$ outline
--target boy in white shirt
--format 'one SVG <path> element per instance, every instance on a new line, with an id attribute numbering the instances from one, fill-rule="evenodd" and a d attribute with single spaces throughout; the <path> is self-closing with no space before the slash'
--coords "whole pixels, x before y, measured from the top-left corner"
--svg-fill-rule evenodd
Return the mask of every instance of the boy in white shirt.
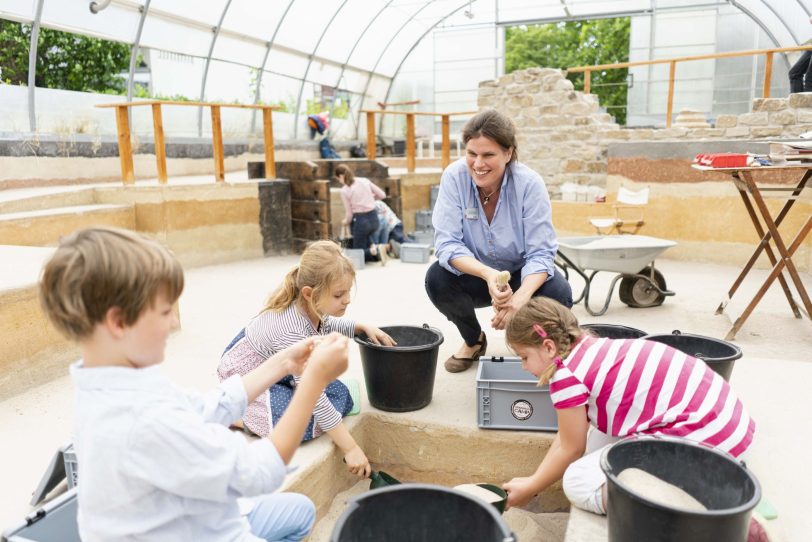
<path id="1" fill-rule="evenodd" d="M 316 402 L 325 385 L 342 373 L 347 367 L 347 338 L 336 334 L 326 336 L 317 347 L 310 338 L 276 354 L 252 372 L 226 380 L 206 396 L 176 388 L 154 366 L 163 361 L 166 340 L 178 322 L 172 307 L 184 288 L 181 266 L 166 248 L 133 232 L 110 228 L 92 228 L 75 233 L 63 241 L 43 271 L 40 292 L 44 310 L 57 329 L 80 344 L 84 358 L 70 368 L 77 386 L 75 446 L 81 469 L 78 524 L 82 541 L 188 540 L 201 541 L 299 541 L 308 534 L 316 516 L 313 504 L 305 495 L 271 492 L 280 487 Z M 276 381 L 295 370 L 304 372 L 295 396 L 269 438 L 250 442 L 227 428 L 230 423 L 241 418 L 247 404 Z M 237 497 L 258 497 L 249 502 L 250 513 L 243 515 Z"/>

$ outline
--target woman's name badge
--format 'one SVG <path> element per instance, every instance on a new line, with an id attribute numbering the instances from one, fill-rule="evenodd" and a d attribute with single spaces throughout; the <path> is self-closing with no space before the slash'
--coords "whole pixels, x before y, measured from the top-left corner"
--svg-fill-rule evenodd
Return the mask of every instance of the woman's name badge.
<path id="1" fill-rule="evenodd" d="M 478 210 L 475 208 L 469 208 L 465 209 L 465 218 L 468 219 L 477 219 L 478 217 Z"/>

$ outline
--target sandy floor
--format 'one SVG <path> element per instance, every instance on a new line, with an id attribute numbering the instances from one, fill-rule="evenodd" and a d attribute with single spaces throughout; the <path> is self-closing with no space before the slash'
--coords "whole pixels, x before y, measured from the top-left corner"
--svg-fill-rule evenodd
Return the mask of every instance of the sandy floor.
<path id="1" fill-rule="evenodd" d="M 737 361 L 730 381 L 757 423 L 756 440 L 749 463 L 761 483 L 764 494 L 780 512 L 774 528 L 786 542 L 807 541 L 812 530 L 812 516 L 807 512 L 812 476 L 807 460 L 812 443 L 808 429 L 812 426 L 812 324 L 793 318 L 779 288 L 773 287 L 736 337 L 735 343 L 742 348 L 745 357 Z M 163 370 L 173 380 L 186 387 L 206 390 L 216 382 L 215 370 L 220 352 L 242 325 L 260 309 L 265 298 L 297 260 L 294 256 L 247 261 L 190 270 L 187 274 L 187 287 L 180 301 L 182 329 L 170 339 Z M 440 347 L 438 368 L 432 405 L 416 414 L 441 422 L 475 428 L 475 369 L 457 374 L 445 373 L 440 364 L 461 344 L 457 330 L 432 307 L 422 287 L 427 264 L 405 264 L 395 260 L 385 267 L 369 266 L 357 274 L 357 291 L 347 316 L 380 325 L 429 323 L 442 331 L 446 340 Z M 66 376 L 0 403 L 0 454 L 4 489 L 0 494 L 0 530 L 20 520 L 30 509 L 27 503 L 54 451 L 70 436 L 73 412 L 71 381 Z M 573 309 L 582 323 L 595 322 L 629 325 L 655 334 L 677 330 L 722 338 L 731 326 L 728 316 L 714 316 L 715 309 L 740 268 L 660 259 L 656 264 L 677 295 L 654 309 L 631 309 L 618 301 L 616 293 L 607 313 L 599 318 L 589 316 L 580 304 Z M 489 309 L 477 311 L 489 340 L 489 355 L 509 355 L 501 332 L 489 329 Z M 743 299 L 748 299 L 766 273 L 758 270 L 732 302 L 728 311 L 743 310 Z M 306 462 L 330 443 L 312 442 L 299 449 L 293 463 Z M 352 344 L 349 374 L 364 385 L 357 345 Z M 603 292 L 610 276 L 596 280 L 595 292 Z M 370 409 L 363 391 L 362 413 Z M 812 278 L 803 275 L 807 288 L 812 287 Z"/>

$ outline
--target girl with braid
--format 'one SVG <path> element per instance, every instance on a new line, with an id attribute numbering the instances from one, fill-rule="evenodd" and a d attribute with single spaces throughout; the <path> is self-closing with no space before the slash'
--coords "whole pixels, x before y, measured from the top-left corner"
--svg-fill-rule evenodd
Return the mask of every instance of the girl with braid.
<path id="1" fill-rule="evenodd" d="M 661 343 L 642 339 L 615 339 L 597 338 L 579 327 L 578 321 L 571 311 L 548 297 L 535 297 L 519 309 L 507 324 L 506 341 L 520 358 L 524 369 L 539 377 L 539 385 L 549 384 L 551 399 L 557 412 L 559 431 L 541 464 L 531 476 L 513 478 L 502 486 L 508 493 L 508 506 L 523 506 L 544 489 L 562 478 L 564 492 L 573 505 L 596 514 L 606 514 L 605 476 L 598 462 L 603 449 L 623 437 L 642 434 L 679 437 L 706 444 L 740 458 L 752 443 L 755 425 L 727 382 L 700 360 Z"/>

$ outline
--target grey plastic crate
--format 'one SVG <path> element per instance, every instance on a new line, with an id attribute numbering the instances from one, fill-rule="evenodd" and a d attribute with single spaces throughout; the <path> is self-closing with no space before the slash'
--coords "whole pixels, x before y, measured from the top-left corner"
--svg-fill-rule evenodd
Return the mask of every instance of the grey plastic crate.
<path id="1" fill-rule="evenodd" d="M 21 522 L 5 531 L 0 538 L 4 542 L 81 542 L 78 531 L 77 517 L 78 505 L 76 489 L 71 489 L 25 517 Z"/>
<path id="2" fill-rule="evenodd" d="M 430 256 L 431 246 L 427 244 L 409 243 L 403 243 L 400 248 L 400 258 L 403 263 L 424 263 L 428 262 Z"/>
<path id="3" fill-rule="evenodd" d="M 342 251 L 351 261 L 353 265 L 354 269 L 359 270 L 364 269 L 365 264 L 364 249 L 355 249 L 347 248 Z"/>
<path id="4" fill-rule="evenodd" d="M 415 241 L 415 243 L 422 244 L 427 244 L 430 246 L 434 246 L 434 233 L 435 233 L 433 229 L 428 229 L 426 230 L 419 230 L 412 233 L 411 236 Z"/>
<path id="5" fill-rule="evenodd" d="M 420 210 L 416 211 L 415 216 L 415 228 L 418 230 L 427 230 L 433 228 L 432 219 L 432 210 L 428 209 L 429 210 Z"/>
<path id="6" fill-rule="evenodd" d="M 72 442 L 66 445 L 63 450 L 63 458 L 68 488 L 70 489 L 74 487 L 78 484 L 78 463 L 75 451 Z"/>
<path id="7" fill-rule="evenodd" d="M 477 414 L 479 427 L 489 429 L 505 429 L 555 431 L 558 429 L 556 412 L 552 404 L 548 386 L 537 387 L 538 378 L 522 369 L 520 359 L 513 357 L 480 357 L 477 375 Z"/>

